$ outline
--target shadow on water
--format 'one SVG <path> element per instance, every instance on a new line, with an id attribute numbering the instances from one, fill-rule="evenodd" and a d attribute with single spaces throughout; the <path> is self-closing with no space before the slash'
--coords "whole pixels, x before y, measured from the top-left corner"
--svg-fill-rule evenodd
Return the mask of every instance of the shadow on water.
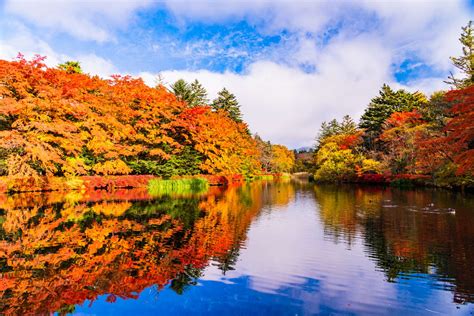
<path id="1" fill-rule="evenodd" d="M 404 279 L 430 275 L 441 282 L 432 284 L 452 292 L 456 303 L 474 302 L 474 198 L 444 191 L 426 190 L 399 190 L 387 188 L 343 186 L 316 186 L 301 182 L 297 183 L 259 181 L 247 185 L 225 188 L 212 188 L 205 194 L 179 196 L 168 194 L 152 198 L 142 190 L 78 193 L 64 195 L 53 193 L 45 195 L 33 194 L 0 197 L 0 314 L 40 314 L 56 312 L 60 314 L 74 313 L 77 305 L 103 299 L 111 303 L 128 298 L 137 299 L 145 289 L 152 287 L 160 292 L 165 288 L 185 297 L 189 289 L 200 282 L 210 264 L 224 275 L 238 269 L 238 260 L 247 242 L 249 228 L 263 216 L 284 210 L 290 203 L 296 207 L 308 199 L 314 201 L 325 241 L 331 245 L 343 243 L 348 245 L 349 249 L 359 243 L 363 245 L 365 254 L 384 274 L 387 282 L 400 282 Z"/>

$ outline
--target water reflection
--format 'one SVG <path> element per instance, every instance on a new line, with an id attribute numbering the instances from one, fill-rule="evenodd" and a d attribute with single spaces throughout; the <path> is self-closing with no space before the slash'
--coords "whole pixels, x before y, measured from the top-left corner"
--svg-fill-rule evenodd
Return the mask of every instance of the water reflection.
<path id="1" fill-rule="evenodd" d="M 242 203 L 241 196 L 251 199 L 259 192 L 235 188 L 222 192 L 212 192 L 207 196 L 180 198 L 165 196 L 151 201 L 144 191 L 138 191 L 133 195 L 116 192 L 100 201 L 95 198 L 96 194 L 60 198 L 53 195 L 26 195 L 4 198 L 1 208 L 0 253 L 2 276 L 0 286 L 2 297 L 0 301 L 0 314 L 46 313 L 55 311 L 66 312 L 74 311 L 74 305 L 89 300 L 93 301 L 100 295 L 107 294 L 107 301 L 113 302 L 118 298 L 136 298 L 143 289 L 151 285 L 161 288 L 173 280 L 171 288 L 179 294 L 199 276 L 199 272 L 211 257 L 220 262 L 223 270 L 230 268 L 232 260 L 228 258 L 233 253 L 228 251 L 242 239 L 248 225 L 259 209 L 258 203 Z"/>
<path id="2" fill-rule="evenodd" d="M 387 281 L 394 282 L 398 278 L 403 279 L 410 275 L 419 273 L 431 276 L 441 282 L 433 286 L 453 287 L 455 303 L 474 302 L 474 197 L 454 194 L 441 190 L 400 190 L 387 188 L 314 186 L 315 199 L 319 202 L 321 218 L 326 232 L 336 243 L 342 239 L 350 245 L 357 233 L 363 240 L 368 256 L 376 262 L 378 267 L 385 273 Z"/>
<path id="3" fill-rule="evenodd" d="M 450 302 L 468 304 L 474 301 L 474 198 L 442 191 L 416 190 L 405 191 L 372 187 L 317 186 L 301 183 L 276 183 L 258 182 L 248 185 L 213 189 L 198 196 L 163 196 L 153 199 L 143 190 L 128 190 L 106 193 L 102 191 L 67 194 L 0 196 L 0 314 L 31 314 L 83 312 L 103 312 L 114 306 L 121 306 L 115 313 L 131 311 L 182 313 L 193 311 L 221 313 L 227 311 L 262 313 L 351 313 L 355 314 L 403 312 L 429 313 L 429 311 L 454 312 L 459 305 L 441 306 Z"/>

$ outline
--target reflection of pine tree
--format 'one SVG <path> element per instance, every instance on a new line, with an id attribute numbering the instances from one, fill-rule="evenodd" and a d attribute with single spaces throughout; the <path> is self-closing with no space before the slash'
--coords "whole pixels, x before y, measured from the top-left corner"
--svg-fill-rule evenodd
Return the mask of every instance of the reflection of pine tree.
<path id="1" fill-rule="evenodd" d="M 62 316 L 63 315 L 73 314 L 76 310 L 76 305 L 72 304 L 70 305 L 65 305 L 60 308 L 57 312 L 57 314 Z"/>
<path id="2" fill-rule="evenodd" d="M 401 274 L 420 272 L 418 273 L 427 273 L 427 266 L 422 262 L 418 262 L 416 259 L 412 258 L 401 257 L 394 254 L 389 243 L 384 234 L 383 220 L 379 218 L 368 218 L 364 224 L 366 233 L 365 234 L 365 243 L 369 250 L 370 256 L 375 260 L 377 265 L 384 271 L 388 282 L 394 282 L 397 277 Z"/>
<path id="3" fill-rule="evenodd" d="M 182 295 L 186 291 L 189 286 L 193 285 L 197 285 L 197 279 L 202 276 L 202 272 L 200 269 L 196 268 L 191 265 L 188 265 L 183 272 L 179 273 L 171 282 L 170 288 L 177 294 Z"/>
<path id="4" fill-rule="evenodd" d="M 229 271 L 235 270 L 235 265 L 237 262 L 238 257 L 240 253 L 240 250 L 239 243 L 232 248 L 222 257 L 217 259 L 218 262 L 216 266 L 223 272 L 224 276 L 228 270 Z"/>

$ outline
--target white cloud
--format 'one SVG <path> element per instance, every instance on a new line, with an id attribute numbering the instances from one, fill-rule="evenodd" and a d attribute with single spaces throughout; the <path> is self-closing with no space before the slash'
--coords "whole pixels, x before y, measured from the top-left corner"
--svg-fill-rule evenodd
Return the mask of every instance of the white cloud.
<path id="1" fill-rule="evenodd" d="M 82 69 L 85 73 L 89 73 L 94 75 L 98 75 L 104 78 L 114 74 L 118 73 L 117 69 L 110 60 L 105 59 L 94 54 L 89 54 L 85 55 L 79 55 L 71 60 L 76 60 L 80 61 Z"/>
<path id="2" fill-rule="evenodd" d="M 412 1 L 406 0 L 394 2 L 381 2 L 365 0 L 364 7 L 375 12 L 381 20 L 380 30 L 378 32 L 380 37 L 384 38 L 388 45 L 391 45 L 400 58 L 404 58 L 407 52 L 416 52 L 423 61 L 445 71 L 452 67 L 448 57 L 460 54 L 460 46 L 458 40 L 461 29 L 468 21 L 474 18 L 473 10 L 468 7 L 467 1 L 442 1 L 438 0 L 424 1 Z"/>
<path id="3" fill-rule="evenodd" d="M 311 146 L 322 122 L 348 114 L 358 119 L 371 98 L 375 96 L 384 82 L 398 88 L 405 88 L 412 91 L 418 90 L 430 94 L 433 90 L 446 89 L 442 78 L 427 78 L 412 82 L 406 86 L 396 83 L 391 74 L 391 50 L 370 36 L 362 35 L 347 41 L 344 37 L 335 39 L 317 54 L 317 71 L 313 73 L 306 73 L 298 68 L 269 61 L 261 61 L 251 64 L 244 74 L 236 74 L 231 72 L 217 73 L 205 70 L 191 71 L 179 71 L 173 70 L 161 72 L 165 82 L 169 84 L 181 78 L 191 81 L 197 78 L 208 90 L 210 97 L 214 98 L 219 90 L 225 87 L 235 94 L 240 101 L 244 117 L 253 132 L 259 133 L 263 138 L 295 148 L 302 146 Z M 148 85 L 155 85 L 156 74 L 140 73 Z"/>
<path id="4" fill-rule="evenodd" d="M 257 132 L 263 137 L 277 143 L 282 143 L 292 147 L 311 145 L 322 121 L 349 114 L 358 117 L 372 96 L 376 94 L 382 83 L 390 81 L 390 53 L 377 43 L 361 36 L 349 42 L 336 41 L 327 47 L 319 56 L 320 66 L 317 73 L 306 73 L 297 68 L 268 61 L 262 61 L 252 64 L 245 73 L 241 75 L 229 72 L 220 74 L 204 70 L 194 72 L 186 71 L 165 71 L 161 73 L 167 82 L 171 83 L 180 78 L 190 81 L 196 78 L 208 88 L 210 96 L 214 97 L 221 88 L 225 86 L 236 95 L 241 104 L 244 118 L 249 124 L 252 131 Z M 155 85 L 154 75 L 149 73 L 140 74 L 148 84 Z"/>
<path id="5" fill-rule="evenodd" d="M 218 22 L 245 18 L 259 27 L 261 31 L 278 33 L 282 30 L 294 31 L 300 39 L 297 43 L 303 51 L 308 48 L 308 44 L 304 37 L 308 32 L 320 35 L 331 28 L 338 28 L 349 35 L 364 32 L 384 42 L 384 46 L 391 48 L 393 53 L 394 61 L 401 61 L 409 55 L 417 55 L 426 63 L 443 71 L 449 70 L 451 66 L 448 56 L 459 54 L 459 46 L 457 41 L 461 27 L 474 17 L 473 11 L 469 7 L 468 2 L 464 0 L 443 1 L 439 0 L 430 0 L 372 1 L 374 0 L 329 2 L 325 1 L 314 1 L 274 0 L 276 1 L 261 0 L 248 1 L 234 0 L 223 1 L 207 0 L 193 1 L 167 0 L 167 6 L 179 20 L 184 21 Z"/>
<path id="6" fill-rule="evenodd" d="M 393 75 L 393 67 L 407 59 L 427 65 L 436 73 L 447 73 L 452 67 L 448 56 L 458 55 L 460 46 L 457 39 L 461 28 L 473 15 L 465 1 L 421 1 L 379 2 L 367 0 L 362 2 L 344 1 L 337 4 L 321 1 L 311 2 L 278 0 L 226 1 L 201 0 L 197 1 L 167 1 L 167 6 L 183 24 L 191 21 L 218 22 L 245 19 L 256 25 L 262 32 L 276 33 L 286 30 L 293 34 L 289 41 L 281 43 L 287 49 L 283 64 L 263 60 L 252 63 L 243 75 L 239 75 L 227 72 L 222 74 L 203 70 L 194 72 L 184 71 L 168 71 L 162 73 L 167 80 L 172 81 L 182 77 L 188 80 L 197 78 L 205 84 L 213 94 L 224 85 L 236 94 L 241 102 L 244 115 L 252 130 L 273 141 L 283 143 L 291 147 L 311 145 L 322 121 L 348 114 L 358 118 L 364 108 L 376 94 L 384 82 L 399 88 L 422 91 L 429 94 L 433 91 L 447 88 L 442 79 L 429 77 L 408 81 L 406 85 L 397 83 Z M 315 73 L 305 73 L 297 67 L 302 64 L 311 65 L 316 69 Z M 323 33 L 337 28 L 337 35 L 327 38 Z"/>
<path id="7" fill-rule="evenodd" d="M 46 42 L 34 34 L 26 27 L 22 23 L 15 21 L 7 21 L 5 22 L 0 22 L 0 28 L 4 29 L 8 33 L 12 35 L 7 38 L 0 38 L 0 59 L 9 60 L 14 60 L 20 51 L 27 59 L 31 59 L 36 54 L 48 57 L 45 61 L 46 65 L 50 67 L 54 67 L 63 62 L 70 60 L 76 60 L 80 61 L 84 72 L 103 77 L 107 77 L 112 74 L 119 72 L 111 61 L 98 56 L 94 54 L 79 54 L 71 56 L 57 52 Z"/>
<path id="8" fill-rule="evenodd" d="M 36 1 L 26 0 L 7 0 L 4 5 L 5 13 L 14 16 L 20 17 L 37 26 L 68 33 L 82 40 L 93 40 L 99 42 L 104 42 L 113 40 L 113 34 L 109 31 L 113 27 L 120 27 L 127 23 L 137 9 L 143 8 L 151 4 L 150 0 L 121 1 L 105 0 L 84 1 L 82 0 L 40 0 Z"/>
<path id="9" fill-rule="evenodd" d="M 29 59 L 36 54 L 47 56 L 46 64 L 50 66 L 58 64 L 63 58 L 62 56 L 54 51 L 47 42 L 36 36 L 26 27 L 21 22 L 10 20 L 0 22 L 0 28 L 4 30 L 4 36 L 9 35 L 8 37 L 4 37 L 0 38 L 0 59 L 11 60 L 15 58 L 20 51 L 23 54 Z"/>

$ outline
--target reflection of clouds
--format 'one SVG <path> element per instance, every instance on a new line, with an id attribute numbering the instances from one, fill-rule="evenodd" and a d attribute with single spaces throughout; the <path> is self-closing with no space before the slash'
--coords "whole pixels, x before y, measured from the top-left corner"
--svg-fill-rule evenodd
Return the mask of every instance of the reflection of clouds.
<path id="1" fill-rule="evenodd" d="M 295 201 L 281 207 L 273 207 L 271 211 L 263 210 L 260 217 L 250 226 L 245 247 L 241 252 L 235 270 L 227 272 L 225 276 L 215 267 L 211 265 L 206 271 L 203 279 L 234 283 L 232 280 L 244 276 L 249 276 L 249 287 L 256 291 L 287 296 L 302 302 L 305 312 L 312 313 L 321 312 L 321 306 L 337 306 L 345 310 L 367 310 L 368 306 L 375 309 L 380 308 L 380 300 L 397 306 L 396 292 L 392 284 L 386 283 L 383 272 L 377 271 L 375 266 L 365 254 L 363 246 L 359 239 L 347 250 L 347 244 L 334 244 L 325 238 L 323 228 L 319 223 L 317 207 L 312 197 L 299 195 Z"/>
<path id="2" fill-rule="evenodd" d="M 314 313 L 319 311 L 321 304 L 327 306 L 335 305 L 341 307 L 347 306 L 347 309 L 356 309 L 360 301 L 367 305 L 377 305 L 383 297 L 393 296 L 394 292 L 391 285 L 385 282 L 383 273 L 377 271 L 373 263 L 365 256 L 363 247 L 359 240 L 348 250 L 346 244 L 335 244 L 326 240 L 316 212 L 317 207 L 313 198 L 301 196 L 284 207 L 273 207 L 271 213 L 264 209 L 260 216 L 250 227 L 246 244 L 240 255 L 234 271 L 228 271 L 225 276 L 215 267 L 210 267 L 206 270 L 204 279 L 225 282 L 244 276 L 249 276 L 249 287 L 260 292 L 278 294 L 291 297 L 303 303 L 306 312 Z M 370 284 L 372 295 L 367 295 L 367 284 Z"/>
<path id="3" fill-rule="evenodd" d="M 349 250 L 346 243 L 335 244 L 325 237 L 322 224 L 318 217 L 319 210 L 312 197 L 299 194 L 297 199 L 286 206 L 263 209 L 260 217 L 250 226 L 245 247 L 241 251 L 235 270 L 227 272 L 225 277 L 217 267 L 210 265 L 206 270 L 203 279 L 217 281 L 238 286 L 238 278 L 249 278 L 246 286 L 256 291 L 283 296 L 301 305 L 304 313 L 326 313 L 328 308 L 337 311 L 363 313 L 386 314 L 392 311 L 406 310 L 419 312 L 428 300 L 433 302 L 440 301 L 446 302 L 445 306 L 452 311 L 453 306 L 448 304 L 451 296 L 449 292 L 438 291 L 419 285 L 417 287 L 424 290 L 422 295 L 415 290 L 410 290 L 408 284 L 387 283 L 385 276 L 366 255 L 366 251 L 359 233 Z"/>

